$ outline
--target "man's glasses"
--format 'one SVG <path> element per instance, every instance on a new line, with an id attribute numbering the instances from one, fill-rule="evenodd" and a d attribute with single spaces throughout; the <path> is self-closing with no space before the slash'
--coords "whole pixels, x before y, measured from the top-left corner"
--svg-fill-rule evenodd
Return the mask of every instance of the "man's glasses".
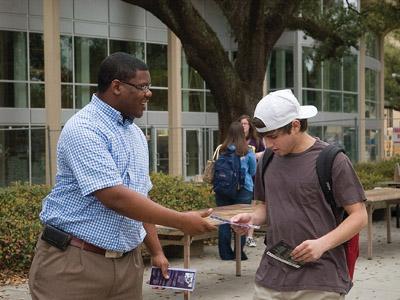
<path id="1" fill-rule="evenodd" d="M 151 87 L 151 84 L 147 85 L 138 85 L 130 83 L 125 81 L 120 80 L 118 80 L 122 83 L 126 84 L 135 88 L 145 93 L 149 92 Z"/>

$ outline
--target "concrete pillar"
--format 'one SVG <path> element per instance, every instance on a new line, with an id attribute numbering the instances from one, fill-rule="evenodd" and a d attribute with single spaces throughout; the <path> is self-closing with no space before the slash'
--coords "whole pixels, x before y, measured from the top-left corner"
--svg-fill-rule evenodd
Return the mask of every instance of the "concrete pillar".
<path id="1" fill-rule="evenodd" d="M 365 62 L 366 48 L 365 39 L 364 37 L 360 39 L 359 56 L 359 72 L 358 70 L 359 78 L 358 77 L 359 84 L 359 88 L 358 111 L 358 153 L 359 161 L 366 161 L 366 155 L 365 132 L 366 128 L 365 109 Z"/>
<path id="2" fill-rule="evenodd" d="M 182 107 L 181 84 L 181 45 L 180 41 L 172 31 L 168 30 L 168 132 L 169 169 L 169 174 L 176 176 L 182 176 L 183 172 L 182 167 L 182 160 L 183 156 L 182 145 Z"/>
<path id="3" fill-rule="evenodd" d="M 56 162 L 56 147 L 61 128 L 60 120 L 61 110 L 61 81 L 60 58 L 60 43 L 59 20 L 59 0 L 43 0 L 43 26 L 44 48 L 45 85 L 46 128 L 46 184 L 54 185 L 57 167 Z"/>
<path id="4" fill-rule="evenodd" d="M 379 76 L 379 94 L 378 107 L 379 130 L 378 149 L 379 159 L 382 160 L 385 156 L 385 121 L 384 112 L 385 114 L 384 108 L 385 96 L 384 98 L 385 93 L 384 86 L 384 77 L 385 71 L 384 73 L 385 68 L 384 61 L 384 35 L 379 36 L 379 48 L 380 64 L 381 66 Z"/>

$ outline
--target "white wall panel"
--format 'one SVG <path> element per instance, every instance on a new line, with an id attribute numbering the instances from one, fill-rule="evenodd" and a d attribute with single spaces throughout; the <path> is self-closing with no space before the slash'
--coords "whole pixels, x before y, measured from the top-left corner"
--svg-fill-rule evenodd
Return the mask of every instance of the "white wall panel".
<path id="1" fill-rule="evenodd" d="M 168 37 L 167 30 L 156 29 L 152 29 L 148 28 L 147 31 L 147 37 L 146 37 L 148 42 L 152 42 L 157 43 L 167 44 L 168 40 Z"/>
<path id="2" fill-rule="evenodd" d="M 0 0 L 0 12 L 17 13 L 27 14 L 28 12 L 28 0 Z"/>
<path id="3" fill-rule="evenodd" d="M 73 4 L 73 0 L 59 0 L 60 14 L 60 18 L 73 18 L 73 10 L 74 6 Z"/>
<path id="4" fill-rule="evenodd" d="M 108 21 L 108 0 L 74 0 L 74 15 L 75 19 L 106 22 Z"/>
<path id="5" fill-rule="evenodd" d="M 110 3 L 110 22 L 113 23 L 130 25 L 139 26 L 145 26 L 145 10 L 139 7 L 119 0 L 115 1 L 111 0 Z"/>
<path id="6" fill-rule="evenodd" d="M 21 15 L 4 13 L 0 13 L 0 29 L 9 29 L 22 30 L 26 30 L 27 28 L 27 19 L 26 15 Z"/>
<path id="7" fill-rule="evenodd" d="M 152 27 L 164 29 L 167 29 L 167 27 L 157 18 L 152 14 L 151 13 L 146 11 L 146 24 L 148 27 Z"/>
<path id="8" fill-rule="evenodd" d="M 36 31 L 38 31 L 43 32 L 43 18 L 39 16 L 30 16 L 29 19 L 29 30 Z"/>
<path id="9" fill-rule="evenodd" d="M 79 22 L 79 21 L 74 23 L 74 30 L 75 34 L 80 35 L 85 35 L 96 36 L 107 37 L 108 35 L 108 28 L 107 23 L 95 23 Z"/>
<path id="10" fill-rule="evenodd" d="M 115 25 L 110 25 L 110 38 L 115 38 L 120 39 L 131 40 L 144 41 L 145 39 L 145 29 L 143 26 L 142 28 L 138 27 L 130 27 Z"/>

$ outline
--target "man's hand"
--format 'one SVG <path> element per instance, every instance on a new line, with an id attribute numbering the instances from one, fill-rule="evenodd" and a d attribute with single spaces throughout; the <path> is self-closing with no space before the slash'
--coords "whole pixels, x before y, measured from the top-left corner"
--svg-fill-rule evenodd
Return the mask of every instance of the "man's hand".
<path id="1" fill-rule="evenodd" d="M 246 224 L 252 224 L 252 214 L 250 213 L 240 213 L 242 214 L 238 214 L 231 218 L 231 221 L 235 223 Z M 250 228 L 241 226 L 231 225 L 232 229 L 237 233 L 241 235 L 246 235 L 248 232 Z"/>
<path id="2" fill-rule="evenodd" d="M 196 235 L 215 230 L 217 229 L 216 226 L 212 225 L 203 218 L 205 218 L 212 214 L 213 209 L 210 209 L 204 212 L 194 212 L 194 211 L 182 213 L 182 219 L 181 226 L 182 227 L 178 228 L 186 234 L 188 234 L 192 236 Z"/>
<path id="3" fill-rule="evenodd" d="M 168 270 L 169 264 L 168 260 L 165 256 L 163 252 L 151 256 L 151 262 L 152 266 L 158 267 L 161 269 L 163 276 L 165 279 L 169 279 Z"/>
<path id="4" fill-rule="evenodd" d="M 308 240 L 304 241 L 293 250 L 291 254 L 292 258 L 296 261 L 301 262 L 312 262 L 318 260 L 326 250 L 326 246 L 321 239 L 316 239 L 314 240 Z"/>

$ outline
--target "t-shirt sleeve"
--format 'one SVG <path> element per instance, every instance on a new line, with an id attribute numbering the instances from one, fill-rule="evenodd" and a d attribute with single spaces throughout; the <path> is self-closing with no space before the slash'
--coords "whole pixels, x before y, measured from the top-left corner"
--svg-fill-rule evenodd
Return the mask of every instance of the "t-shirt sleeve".
<path id="1" fill-rule="evenodd" d="M 332 186 L 334 198 L 336 202 L 338 207 L 341 207 L 359 202 L 362 202 L 366 200 L 366 197 L 362 186 L 349 158 L 343 153 L 339 153 L 335 159 L 333 164 L 332 173 Z"/>

